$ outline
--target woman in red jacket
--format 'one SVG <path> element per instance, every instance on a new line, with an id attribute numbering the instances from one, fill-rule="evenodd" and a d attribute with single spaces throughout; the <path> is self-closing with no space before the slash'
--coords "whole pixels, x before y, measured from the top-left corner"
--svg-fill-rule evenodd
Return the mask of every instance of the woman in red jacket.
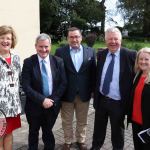
<path id="1" fill-rule="evenodd" d="M 143 143 L 141 139 L 138 137 L 138 133 L 143 130 L 150 128 L 150 48 L 142 48 L 142 49 L 138 51 L 136 60 L 135 64 L 135 68 L 136 74 L 135 79 L 133 84 L 133 88 L 131 97 L 132 99 L 130 105 L 130 109 L 128 118 L 131 123 L 132 121 L 133 138 L 134 146 L 135 150 L 150 150 L 150 138 L 149 136 L 149 141 L 146 141 L 146 143 Z"/>

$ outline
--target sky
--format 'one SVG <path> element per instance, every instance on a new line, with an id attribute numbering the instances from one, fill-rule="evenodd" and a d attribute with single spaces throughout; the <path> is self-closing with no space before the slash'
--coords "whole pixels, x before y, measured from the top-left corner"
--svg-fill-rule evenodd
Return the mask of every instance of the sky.
<path id="1" fill-rule="evenodd" d="M 105 4 L 106 8 L 106 9 L 108 12 L 106 16 L 106 20 L 105 25 L 106 23 L 105 29 L 107 29 L 109 27 L 114 26 L 118 26 L 123 27 L 124 23 L 123 18 L 119 12 L 117 12 L 116 4 L 117 0 L 106 0 Z M 110 14 L 113 19 L 117 24 L 113 23 L 115 22 L 109 21 L 108 22 L 109 18 Z"/>

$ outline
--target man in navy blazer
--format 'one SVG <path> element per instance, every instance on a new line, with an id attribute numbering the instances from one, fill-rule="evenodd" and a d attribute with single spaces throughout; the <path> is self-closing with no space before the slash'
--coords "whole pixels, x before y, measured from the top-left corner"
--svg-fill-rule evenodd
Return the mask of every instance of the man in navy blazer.
<path id="1" fill-rule="evenodd" d="M 127 108 L 129 99 L 134 76 L 134 66 L 136 54 L 136 52 L 121 47 L 121 43 L 122 37 L 121 33 L 118 28 L 116 28 L 112 27 L 112 28 L 107 29 L 105 33 L 105 39 L 107 47 L 106 49 L 102 50 L 100 50 L 97 54 L 97 66 L 96 85 L 96 89 L 94 105 L 95 110 L 95 120 L 93 138 L 92 146 L 91 150 L 99 150 L 102 146 L 104 142 L 106 133 L 108 118 L 110 119 L 111 129 L 111 138 L 113 150 L 123 150 L 124 142 L 124 117 L 126 113 Z M 107 69 L 112 59 L 112 54 L 114 57 L 114 65 L 112 75 L 112 79 L 108 87 L 109 87 L 106 93 L 105 87 L 110 77 L 106 79 L 105 77 L 107 72 Z"/>
<path id="2" fill-rule="evenodd" d="M 57 57 L 50 54 L 49 55 L 51 48 L 51 41 L 50 37 L 46 34 L 42 33 L 36 39 L 35 47 L 37 52 L 37 53 L 26 59 L 24 61 L 22 72 L 22 82 L 24 91 L 26 95 L 26 99 L 25 110 L 27 120 L 29 125 L 28 148 L 30 150 L 38 150 L 38 142 L 39 130 L 41 126 L 42 132 L 42 137 L 44 145 L 44 150 L 54 150 L 55 146 L 55 141 L 52 129 L 54 125 L 60 109 L 60 99 L 62 96 L 65 90 L 67 81 L 66 82 L 66 77 L 64 68 L 64 64 L 62 59 Z M 43 64 L 44 62 L 44 67 L 46 71 L 45 79 L 43 74 Z M 45 88 L 44 90 L 45 85 L 47 85 L 46 92 L 47 90 L 47 94 L 45 94 Z M 44 81 L 44 80 L 48 81 L 45 84 Z"/>
<path id="3" fill-rule="evenodd" d="M 64 135 L 65 143 L 63 147 L 63 150 L 70 150 L 71 145 L 73 137 L 73 118 L 75 112 L 76 114 L 76 118 L 77 122 L 76 133 L 77 144 L 80 150 L 86 150 L 87 148 L 85 142 L 86 135 L 87 117 L 89 106 L 89 101 L 94 90 L 95 76 L 96 63 L 95 60 L 95 53 L 93 49 L 92 48 L 81 45 L 82 37 L 81 32 L 78 28 L 74 27 L 72 27 L 68 29 L 68 35 L 67 39 L 69 44 L 63 47 L 56 50 L 56 55 L 60 57 L 64 60 L 64 64 L 67 78 L 67 88 L 63 97 L 62 102 L 61 112 L 62 122 L 62 126 L 64 131 Z"/>

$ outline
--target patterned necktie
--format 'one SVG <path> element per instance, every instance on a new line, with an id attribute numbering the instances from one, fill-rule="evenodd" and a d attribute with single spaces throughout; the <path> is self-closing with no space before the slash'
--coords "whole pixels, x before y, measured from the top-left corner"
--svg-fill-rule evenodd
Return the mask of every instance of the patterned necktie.
<path id="1" fill-rule="evenodd" d="M 111 54 L 112 58 L 110 63 L 107 69 L 104 80 L 102 90 L 103 94 L 106 95 L 109 93 L 110 85 L 110 84 L 112 80 L 113 73 L 114 63 L 114 59 L 115 55 L 113 54 Z"/>
<path id="2" fill-rule="evenodd" d="M 49 90 L 48 77 L 46 69 L 45 62 L 44 60 L 41 61 L 42 65 L 41 67 L 42 81 L 42 85 L 43 89 L 42 87 L 43 93 L 46 97 L 47 96 L 49 95 Z"/>

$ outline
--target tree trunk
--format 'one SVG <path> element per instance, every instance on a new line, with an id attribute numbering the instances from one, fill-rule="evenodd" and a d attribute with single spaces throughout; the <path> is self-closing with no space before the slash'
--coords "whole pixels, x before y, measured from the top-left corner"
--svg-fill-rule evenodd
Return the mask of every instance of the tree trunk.
<path id="1" fill-rule="evenodd" d="M 144 13 L 143 18 L 143 32 L 144 36 L 150 36 L 150 14 L 149 16 L 150 12 L 150 1 L 148 0 L 146 0 L 145 5 Z"/>
<path id="2" fill-rule="evenodd" d="M 105 14 L 106 8 L 104 4 L 105 2 L 105 0 L 102 0 L 101 3 L 100 9 L 102 10 L 102 14 L 101 25 L 101 33 L 104 34 L 105 26 Z"/>

